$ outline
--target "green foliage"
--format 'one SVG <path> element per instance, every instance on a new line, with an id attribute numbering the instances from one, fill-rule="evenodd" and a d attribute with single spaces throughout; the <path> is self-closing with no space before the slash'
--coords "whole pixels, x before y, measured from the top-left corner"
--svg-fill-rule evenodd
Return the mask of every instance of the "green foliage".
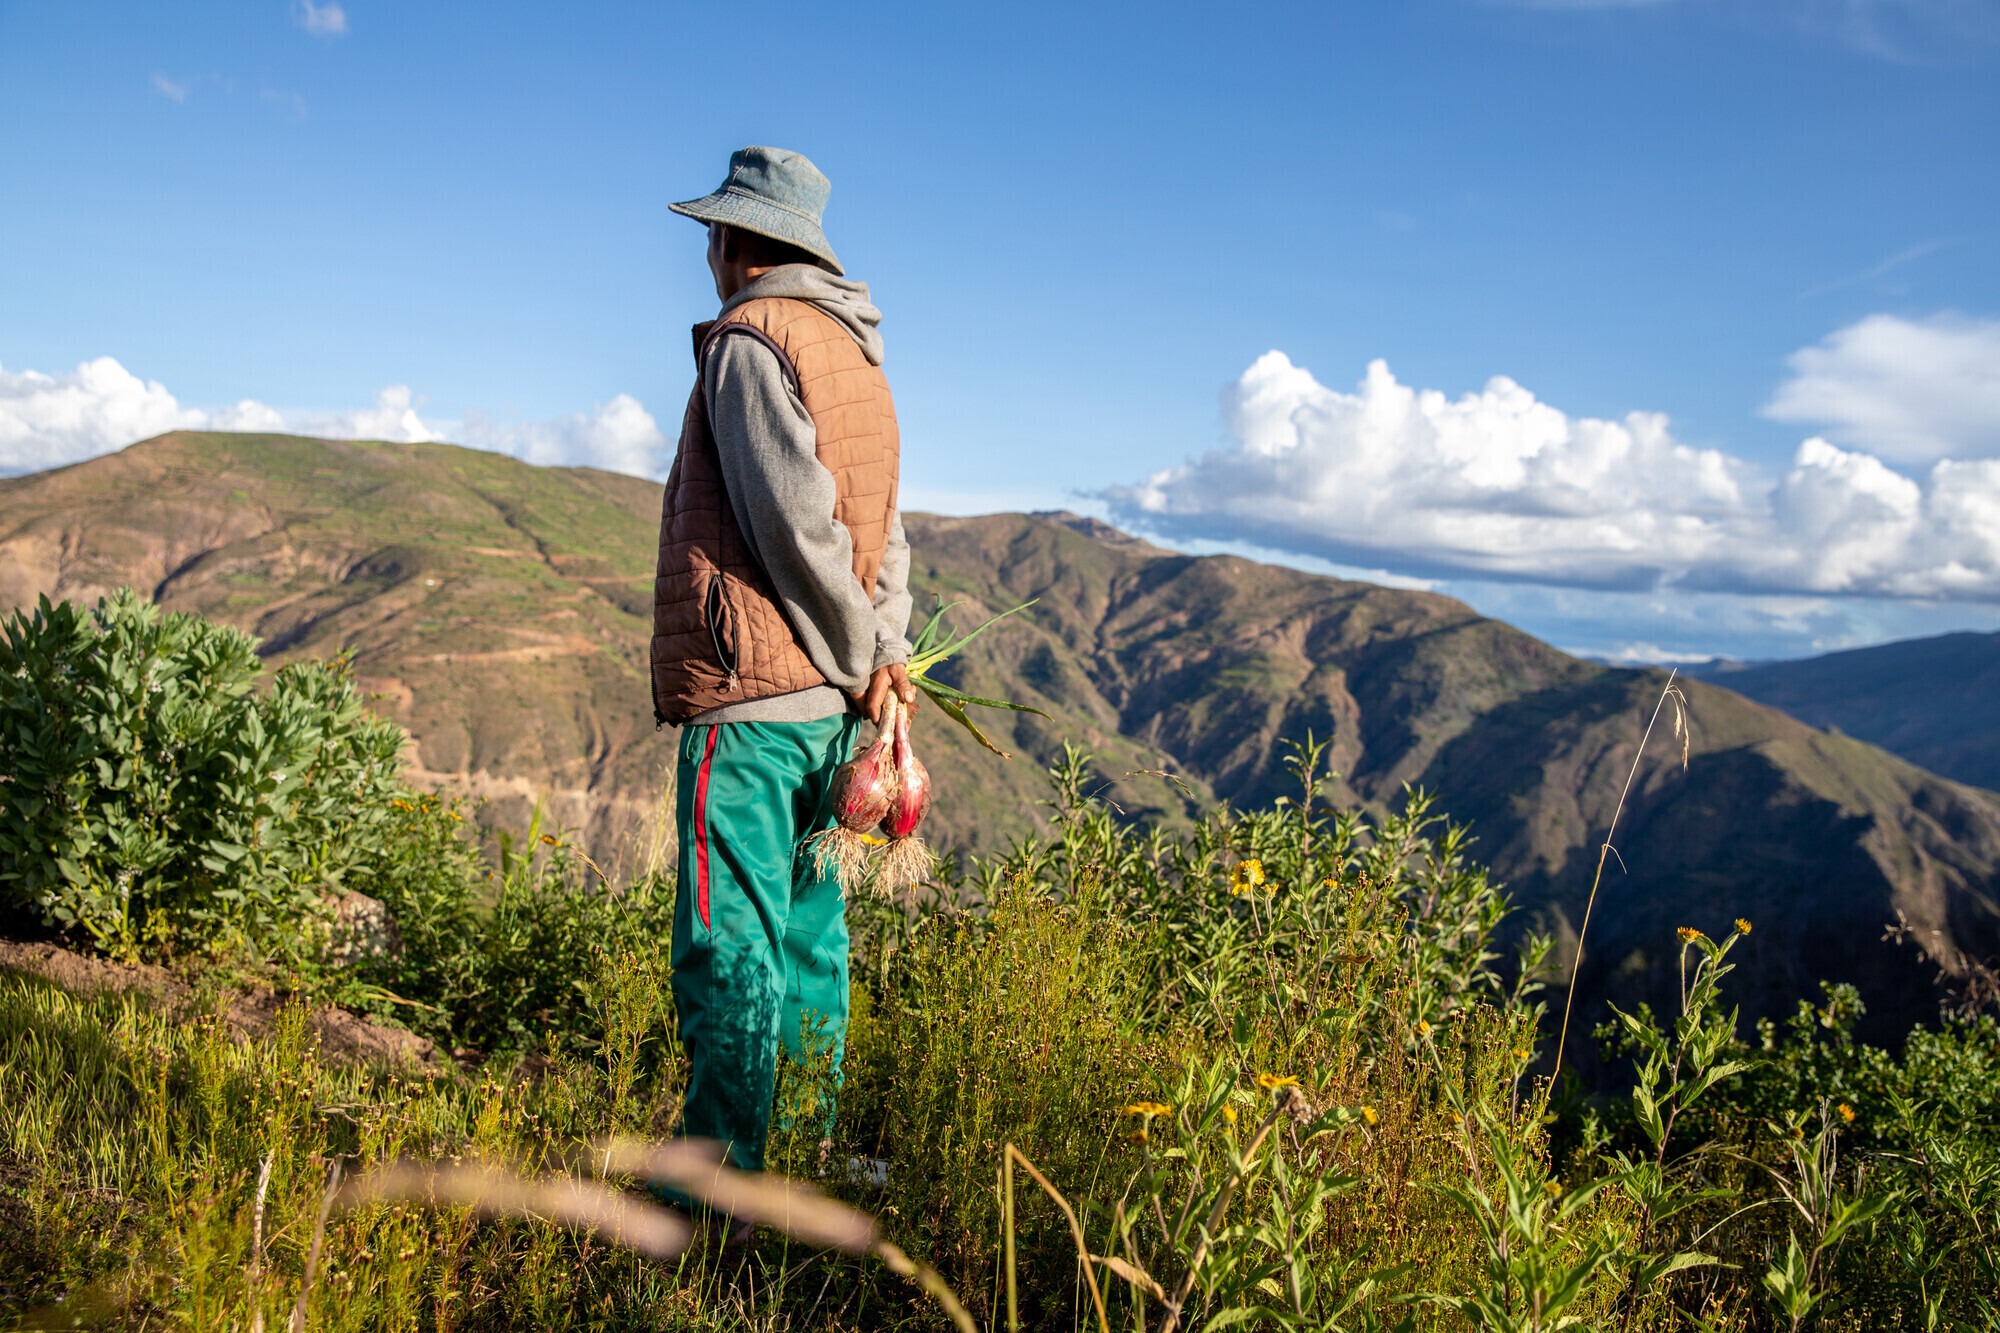
<path id="1" fill-rule="evenodd" d="M 1644 1005 L 1633 1015 L 1612 1009 L 1630 1046 L 1640 1053 L 1630 1106 L 1631 1118 L 1651 1151 L 1618 1152 L 1612 1159 L 1614 1178 L 1637 1210 L 1629 1242 L 1615 1262 L 1623 1274 L 1623 1304 L 1627 1326 L 1641 1299 L 1672 1274 L 1716 1263 L 1714 1257 L 1697 1250 L 1655 1249 L 1663 1230 L 1688 1211 L 1734 1197 L 1735 1191 L 1710 1185 L 1704 1173 L 1707 1165 L 1701 1152 L 1672 1156 L 1674 1128 L 1718 1083 L 1749 1068 L 1748 1061 L 1725 1058 L 1735 1044 L 1736 1011 L 1721 1013 L 1720 982 L 1733 968 L 1726 956 L 1749 927 L 1745 925 L 1718 944 L 1694 928 L 1682 928 L 1680 1011 L 1670 1030 L 1663 1030 Z M 1687 974 L 1690 955 L 1696 960 L 1693 975 Z"/>
<path id="2" fill-rule="evenodd" d="M 614 890 L 568 834 L 544 832 L 538 810 L 523 838 L 501 835 L 497 868 L 490 868 L 465 838 L 466 820 L 455 803 L 413 794 L 391 803 L 397 819 L 392 853 L 372 868 L 362 887 L 390 907 L 403 946 L 393 953 L 364 960 L 332 993 L 450 1044 L 485 1052 L 534 1049 L 562 1039 L 590 1037 L 597 1029 L 588 987 L 600 957 L 659 948 L 671 935 L 672 885 L 654 876 Z"/>
<path id="3" fill-rule="evenodd" d="M 976 1311 L 994 1315 L 1005 1275 L 995 1271 L 995 1236 L 1012 1237 L 1012 1282 L 1023 1327 L 1054 1327 L 1079 1305 L 1135 1322 L 1169 1309 L 1188 1326 L 1370 1327 L 1399 1300 L 1453 1281 L 1475 1257 L 1443 1186 L 1462 1178 L 1463 1160 L 1440 1131 L 1452 1121 L 1445 1085 L 1503 1111 L 1520 1151 L 1541 1155 L 1537 1103 L 1518 1096 L 1534 1020 L 1533 985 L 1503 986 L 1487 938 L 1506 900 L 1463 856 L 1466 834 L 1434 817 L 1421 793 L 1383 821 L 1318 808 L 1320 748 L 1299 748 L 1300 797 L 1268 812 L 1210 818 L 1183 835 L 1131 826 L 1090 790 L 1090 756 L 1072 748 L 1051 772 L 1053 836 L 973 866 L 943 897 L 974 908 L 920 907 L 914 917 L 862 901 L 850 907 L 872 1000 L 851 1036 L 844 1107 L 855 1151 L 893 1162 L 882 1213 L 905 1221 L 907 1245 L 939 1267 Z M 1012 1146 L 1039 1184 L 1013 1204 L 993 1173 Z M 1433 1033 L 1447 1060 L 1430 1063 L 1419 1035 Z"/>
<path id="4" fill-rule="evenodd" d="M 1622 1012 L 1603 1034 L 1631 1059 L 1631 1088 L 1551 1106 L 1536 1061 L 1542 940 L 1508 966 L 1491 944 L 1509 899 L 1471 858 L 1471 838 L 1415 790 L 1387 814 L 1324 807 L 1325 748 L 1309 738 L 1288 755 L 1297 791 L 1263 811 L 1220 812 L 1175 831 L 1123 819 L 1073 747 L 1050 773 L 1049 835 L 948 873 L 913 901 L 856 898 L 853 1012 L 846 1057 L 781 1070 L 770 1163 L 865 1208 L 989 1328 L 1385 1330 L 1982 1329 L 2000 1325 L 2000 1023 L 1955 1017 L 1888 1053 L 1855 1041 L 1856 996 L 1841 986 L 1746 1043 L 1729 1000 L 1738 938 L 1683 929 L 1678 1013 Z M 113 598 L 90 616 L 51 606 L 8 626 L 6 892 L 122 953 L 158 944 L 259 945 L 288 954 L 306 990 L 426 1030 L 467 1062 L 397 1070 L 342 1068 L 322 1058 L 304 1002 L 244 1041 L 214 993 L 160 1007 L 0 978 L 0 1306 L 64 1305 L 40 1323 L 179 1328 L 274 1327 L 298 1309 L 307 1328 L 942 1327 L 945 1307 L 886 1258 L 808 1253 L 778 1232 L 660 1265 L 534 1218 L 375 1203 L 332 1212 L 312 1280 L 306 1266 L 333 1175 L 406 1159 L 472 1163 L 529 1177 L 605 1173 L 602 1136 L 671 1134 L 686 1070 L 673 1030 L 667 956 L 675 885 L 655 876 L 615 890 L 570 837 L 534 822 L 489 865 L 469 841 L 461 808 L 396 784 L 392 728 L 368 729 L 343 664 L 299 664 L 258 694 L 249 640 Z M 322 896 L 335 885 L 373 895 L 391 909 L 402 947 L 341 965 L 320 946 Z M 249 819 L 238 858 L 217 855 L 212 839 Z M 366 802 L 341 784 L 374 774 Z"/>
<path id="5" fill-rule="evenodd" d="M 450 1154 L 535 1171 L 562 1165 L 576 1144 L 649 1104 L 667 1104 L 672 1090 L 633 1070 L 624 1048 L 595 1059 L 557 1058 L 534 1084 L 434 1070 L 340 1068 L 321 1057 L 305 1007 L 290 1006 L 265 1038 L 245 1043 L 213 1009 L 156 1012 L 133 1000 L 81 999 L 24 979 L 0 976 L 0 1094 L 21 1111 L 0 1127 L 12 1203 L 25 1225 L 0 1228 L 0 1308 L 14 1314 L 69 1296 L 65 1308 L 30 1320 L 30 1326 L 282 1327 L 300 1294 L 304 1264 L 334 1166 Z M 697 1267 L 655 1274 L 633 1256 L 547 1226 L 480 1223 L 463 1210 L 439 1215 L 379 1206 L 332 1217 L 318 1280 L 300 1303 L 309 1328 L 409 1327 L 417 1320 L 467 1329 L 717 1326 L 741 1309 L 735 1301 L 682 1285 Z M 601 993 L 648 984 L 626 961 L 607 959 L 590 984 Z"/>
<path id="6" fill-rule="evenodd" d="M 1331 1107 L 1320 1112 L 1291 1076 L 1264 1075 L 1254 1091 L 1237 1078 L 1237 1062 L 1223 1054 L 1204 1067 L 1186 1066 L 1174 1087 L 1161 1089 L 1169 1102 L 1140 1102 L 1124 1108 L 1138 1125 L 1130 1137 L 1142 1145 L 1142 1159 L 1110 1211 L 1115 1253 L 1093 1260 L 1132 1287 L 1136 1314 L 1144 1315 L 1148 1296 L 1165 1308 L 1162 1327 L 1178 1326 L 1199 1309 L 1209 1328 L 1264 1318 L 1279 1327 L 1343 1329 L 1373 1324 L 1366 1303 L 1388 1282 L 1404 1277 L 1415 1265 L 1409 1263 L 1363 1272 L 1363 1255 L 1326 1255 L 1317 1242 L 1340 1200 L 1362 1186 L 1354 1167 L 1367 1152 L 1366 1127 L 1380 1119 L 1373 1107 Z"/>
<path id="7" fill-rule="evenodd" d="M 1785 1225 L 1784 1252 L 1765 1278 L 1774 1301 L 1788 1315 L 1831 1306 L 1874 1318 L 1894 1309 L 1911 1329 L 2000 1327 L 2000 1021 L 1947 1014 L 1936 1029 L 1914 1029 L 1899 1056 L 1858 1042 L 1852 1033 L 1863 1007 L 1850 986 L 1825 986 L 1821 1007 L 1802 1002 L 1784 1029 L 1761 1023 L 1753 1073 L 1736 1081 L 1717 1120 L 1749 1130 L 1751 1154 L 1768 1177 Z"/>
<path id="8" fill-rule="evenodd" d="M 1785 1026 L 1762 1022 L 1756 1046 L 1740 1041 L 1717 990 L 1737 934 L 1717 942 L 1683 928 L 1683 961 L 1696 960 L 1674 1028 L 1664 1032 L 1648 1011 L 1618 1015 L 1615 1048 L 1638 1057 L 1629 1104 L 1586 1113 L 1580 1163 L 1607 1142 L 1616 1148 L 1600 1160 L 1625 1175 L 1621 1187 L 1638 1211 L 1639 1225 L 1623 1270 L 1622 1327 L 1638 1327 L 1672 1306 L 1726 1306 L 1753 1328 L 1986 1329 L 2000 1319 L 1993 1293 L 2000 1263 L 2000 1023 L 1946 1015 L 1938 1029 L 1913 1030 L 1900 1057 L 1856 1041 L 1852 1031 L 1862 1008 L 1851 987 L 1825 985 L 1823 1007 L 1804 1002 Z"/>
<path id="9" fill-rule="evenodd" d="M 1592 1202 L 1599 1191 L 1620 1178 L 1604 1176 L 1569 1189 L 1551 1177 L 1543 1161 L 1520 1141 L 1521 1136 L 1483 1109 L 1462 1107 L 1458 1116 L 1459 1137 L 1469 1179 L 1463 1187 L 1437 1187 L 1461 1205 L 1477 1224 L 1484 1252 L 1479 1279 L 1460 1292 L 1427 1292 L 1425 1301 L 1455 1311 L 1474 1328 L 1495 1333 L 1542 1333 L 1580 1322 L 1570 1309 L 1589 1299 L 1594 1278 L 1609 1265 L 1625 1232 L 1591 1234 Z M 1482 1167 L 1482 1150 L 1491 1167 Z"/>
<path id="10" fill-rule="evenodd" d="M 270 946 L 295 936 L 298 919 L 385 853 L 391 830 L 389 802 L 397 795 L 401 731 L 364 710 L 345 659 L 288 665 L 261 694 L 252 689 L 259 667 L 251 638 L 189 614 L 164 614 L 129 591 L 120 591 L 86 614 L 65 602 L 8 618 L 0 651 L 0 796 L 0 896 L 127 956 L 146 944 Z"/>

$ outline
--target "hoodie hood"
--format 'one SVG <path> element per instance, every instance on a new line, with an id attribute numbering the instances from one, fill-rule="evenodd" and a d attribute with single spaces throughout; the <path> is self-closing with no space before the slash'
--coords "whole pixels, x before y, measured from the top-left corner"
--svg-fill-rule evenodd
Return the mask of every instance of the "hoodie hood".
<path id="1" fill-rule="evenodd" d="M 807 301 L 840 323 L 854 339 L 872 365 L 880 366 L 885 356 L 879 328 L 882 313 L 871 302 L 867 283 L 835 275 L 812 264 L 783 264 L 749 284 L 721 307 L 722 314 L 755 299 L 786 298 Z"/>

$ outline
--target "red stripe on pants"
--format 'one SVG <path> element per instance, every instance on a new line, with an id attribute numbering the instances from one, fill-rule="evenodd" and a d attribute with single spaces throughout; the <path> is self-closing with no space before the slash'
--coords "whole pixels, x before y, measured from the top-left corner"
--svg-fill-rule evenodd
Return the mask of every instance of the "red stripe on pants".
<path id="1" fill-rule="evenodd" d="M 711 724 L 708 731 L 703 757 L 697 775 L 694 806 L 696 853 L 697 902 L 700 918 L 705 929 L 709 928 L 710 920 L 709 892 L 710 886 L 708 833 L 706 817 L 706 807 L 711 766 L 719 727 Z"/>

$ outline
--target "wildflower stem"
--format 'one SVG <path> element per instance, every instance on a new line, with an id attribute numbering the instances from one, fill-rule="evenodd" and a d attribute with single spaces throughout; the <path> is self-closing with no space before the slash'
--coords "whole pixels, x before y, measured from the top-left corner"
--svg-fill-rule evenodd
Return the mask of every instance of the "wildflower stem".
<path id="1" fill-rule="evenodd" d="M 1254 886 L 1248 898 L 1253 922 L 1259 933 L 1260 953 L 1279 1022 L 1284 1035 L 1288 1055 L 1293 1049 L 1294 1043 L 1287 1007 L 1278 984 L 1271 957 L 1270 931 L 1266 929 L 1257 910 Z"/>
<path id="2" fill-rule="evenodd" d="M 1570 983 L 1567 990 L 1555 1064 L 1551 1076 L 1551 1084 L 1560 1075 L 1577 981 L 1580 974 L 1585 938 L 1607 859 L 1612 853 L 1612 839 L 1648 742 L 1668 698 L 1678 693 L 1675 683 L 1678 667 L 1671 669 L 1669 678 L 1651 716 L 1618 801 L 1603 843 L 1582 923 L 1579 929 L 1576 955 L 1572 961 Z"/>
<path id="3" fill-rule="evenodd" d="M 1182 1308 L 1191 1293 L 1207 1258 L 1212 1238 L 1219 1229 L 1235 1189 L 1242 1179 L 1241 1172 L 1232 1172 L 1220 1191 L 1184 1275 L 1167 1303 L 1167 1312 L 1161 1324 L 1159 1333 L 1178 1333 Z M 1246 1168 L 1290 1102 L 1285 1090 L 1280 1088 L 1272 1108 L 1246 1147 L 1240 1159 Z"/>

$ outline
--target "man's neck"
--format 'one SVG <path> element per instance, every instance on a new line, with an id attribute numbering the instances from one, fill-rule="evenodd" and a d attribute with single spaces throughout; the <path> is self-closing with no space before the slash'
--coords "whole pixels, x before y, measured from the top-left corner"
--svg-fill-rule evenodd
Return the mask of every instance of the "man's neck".
<path id="1" fill-rule="evenodd" d="M 763 277 L 781 267 L 776 265 L 760 266 L 729 265 L 724 268 L 718 282 L 718 293 L 724 304 Z"/>

